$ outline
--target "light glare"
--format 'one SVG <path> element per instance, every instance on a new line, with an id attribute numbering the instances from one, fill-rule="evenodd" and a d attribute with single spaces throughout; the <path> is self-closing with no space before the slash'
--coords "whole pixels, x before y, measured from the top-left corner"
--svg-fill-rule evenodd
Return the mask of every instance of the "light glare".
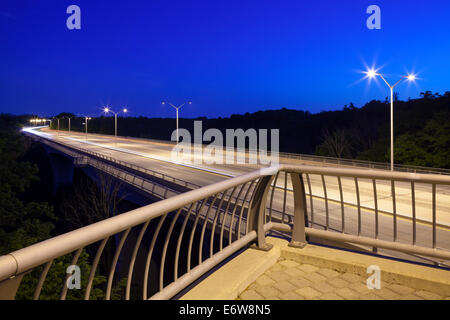
<path id="1" fill-rule="evenodd" d="M 372 69 L 367 71 L 367 76 L 370 78 L 375 78 L 376 74 L 376 71 Z"/>

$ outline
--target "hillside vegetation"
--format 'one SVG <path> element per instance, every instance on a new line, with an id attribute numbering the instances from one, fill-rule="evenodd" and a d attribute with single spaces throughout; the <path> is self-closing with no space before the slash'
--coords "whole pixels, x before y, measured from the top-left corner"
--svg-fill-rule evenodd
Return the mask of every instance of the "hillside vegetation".
<path id="1" fill-rule="evenodd" d="M 375 161 L 388 162 L 390 158 L 390 105 L 388 101 L 373 100 L 359 109 L 351 104 L 338 111 L 326 111 L 315 114 L 305 111 L 285 109 L 262 111 L 231 116 L 226 118 L 214 118 L 180 119 L 180 128 L 186 128 L 192 133 L 194 120 L 202 120 L 203 132 L 209 128 L 217 128 L 225 134 L 225 130 L 241 128 L 245 130 L 250 128 L 261 129 L 280 129 L 280 151 L 287 152 L 369 160 Z M 395 163 L 403 164 L 447 168 L 450 168 L 450 91 L 442 95 L 424 91 L 419 99 L 399 100 L 395 102 L 394 118 L 395 138 Z M 170 118 L 125 117 L 119 119 L 118 135 L 169 140 L 175 127 L 175 120 Z M 114 118 L 102 116 L 89 121 L 88 131 L 93 133 L 114 134 Z M 72 119 L 72 130 L 84 131 L 84 118 Z M 60 120 L 60 128 L 67 130 L 68 120 Z M 56 121 L 51 125 L 56 129 Z"/>

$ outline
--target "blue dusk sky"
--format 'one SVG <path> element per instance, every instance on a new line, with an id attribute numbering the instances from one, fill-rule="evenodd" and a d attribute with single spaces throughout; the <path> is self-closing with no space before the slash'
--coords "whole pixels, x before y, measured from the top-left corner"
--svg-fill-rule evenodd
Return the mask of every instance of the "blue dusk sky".
<path id="1" fill-rule="evenodd" d="M 416 98 L 425 90 L 443 93 L 450 90 L 450 0 L 291 0 L 229 0 L 225 1 L 133 0 L 124 1 L 98 0 L 0 0 L 0 112 L 19 114 L 28 113 L 50 116 L 64 111 L 79 114 L 100 115 L 102 105 L 117 109 L 126 105 L 133 116 L 174 117 L 174 110 L 160 101 L 165 100 L 177 105 L 191 99 L 192 104 L 182 108 L 180 115 L 184 117 L 208 116 L 213 117 L 285 107 L 313 112 L 339 109 L 352 101 L 358 108 L 373 99 L 384 100 L 388 93 L 388 87 L 379 80 L 369 83 L 360 71 L 375 65 L 392 83 L 409 72 L 417 73 L 419 80 L 415 83 L 403 83 L 397 89 L 401 99 Z M 73 3 L 81 8 L 81 30 L 68 30 L 66 8 Z M 365 11 L 370 4 L 381 7 L 381 30 L 369 30 L 365 24 L 369 16 Z"/>

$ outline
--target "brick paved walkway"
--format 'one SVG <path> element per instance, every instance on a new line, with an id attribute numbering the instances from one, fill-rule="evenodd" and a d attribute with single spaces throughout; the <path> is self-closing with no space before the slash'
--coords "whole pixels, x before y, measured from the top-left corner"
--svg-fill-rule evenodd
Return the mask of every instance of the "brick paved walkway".
<path id="1" fill-rule="evenodd" d="M 300 264 L 294 261 L 281 259 L 262 275 L 241 294 L 237 299 L 246 300 L 318 300 L 428 300 L 450 300 L 450 297 L 443 297 L 431 292 L 416 289 L 396 284 L 393 284 L 382 281 L 380 290 L 371 290 L 366 287 L 366 278 L 350 273 L 343 273 L 328 269 L 322 268 L 307 264 Z"/>

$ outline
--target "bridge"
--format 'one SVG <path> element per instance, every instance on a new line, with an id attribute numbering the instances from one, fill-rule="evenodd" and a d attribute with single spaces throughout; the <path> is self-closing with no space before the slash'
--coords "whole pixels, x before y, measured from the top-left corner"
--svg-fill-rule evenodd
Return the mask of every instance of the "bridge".
<path id="1" fill-rule="evenodd" d="M 251 245 L 259 250 L 270 252 L 273 242 L 266 239 L 269 234 L 288 239 L 290 248 L 300 251 L 316 243 L 415 262 L 447 267 L 450 260 L 450 180 L 449 171 L 416 167 L 398 166 L 394 172 L 388 171 L 385 164 L 286 154 L 280 154 L 280 166 L 267 168 L 256 165 L 224 165 L 188 164 L 172 159 L 173 144 L 169 142 L 89 134 L 61 132 L 40 128 L 25 129 L 23 133 L 40 142 L 54 155 L 53 166 L 60 184 L 70 184 L 73 166 L 93 168 L 112 176 L 145 197 L 151 197 L 154 203 L 104 220 L 0 257 L 0 295 L 13 298 L 24 276 L 38 269 L 40 275 L 35 287 L 33 298 L 38 299 L 52 265 L 59 258 L 70 254 L 74 266 L 85 249 L 93 253 L 93 261 L 84 290 L 84 298 L 88 300 L 95 285 L 94 280 L 108 245 L 114 248 L 112 257 L 108 261 L 104 291 L 105 299 L 111 299 L 114 286 L 124 278 L 124 298 L 159 299 L 174 298 L 224 262 L 232 260 Z M 68 292 L 67 283 L 63 282 L 60 297 L 66 299 Z"/>

